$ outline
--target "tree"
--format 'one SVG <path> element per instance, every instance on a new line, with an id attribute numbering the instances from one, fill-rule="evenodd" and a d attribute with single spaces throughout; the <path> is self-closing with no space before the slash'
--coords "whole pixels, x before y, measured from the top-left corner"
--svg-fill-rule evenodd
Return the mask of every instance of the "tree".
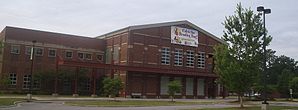
<path id="1" fill-rule="evenodd" d="M 270 36 L 266 36 L 266 42 L 264 42 L 263 35 L 264 30 L 262 22 L 259 14 L 254 14 L 251 9 L 245 9 L 239 4 L 238 4 L 234 15 L 227 17 L 223 23 L 225 28 L 223 38 L 228 44 L 219 45 L 214 47 L 215 53 L 215 70 L 217 74 L 218 74 L 220 78 L 220 82 L 224 85 L 230 90 L 236 92 L 240 98 L 240 106 L 243 107 L 243 101 L 242 101 L 244 93 L 250 90 L 255 82 L 258 80 L 259 73 L 263 70 L 261 69 L 262 59 L 262 45 L 268 46 L 272 38 Z"/>
<path id="2" fill-rule="evenodd" d="M 291 71 L 287 69 L 283 69 L 282 73 L 279 75 L 277 82 L 277 89 L 279 92 L 280 93 L 284 96 L 288 98 L 289 96 L 289 83 L 294 76 L 292 72 Z"/>
<path id="3" fill-rule="evenodd" d="M 109 77 L 106 77 L 103 81 L 103 85 L 104 93 L 107 95 L 109 95 L 109 97 L 114 97 L 114 100 L 116 100 L 116 96 L 118 95 L 120 90 L 122 89 L 123 85 L 123 83 L 122 83 L 120 78 L 117 77 L 113 79 Z"/>
<path id="4" fill-rule="evenodd" d="M 292 89 L 294 97 L 298 97 L 298 77 L 296 77 L 292 79 L 289 84 L 290 89 Z"/>
<path id="5" fill-rule="evenodd" d="M 174 99 L 175 93 L 180 93 L 181 91 L 182 86 L 180 81 L 176 80 L 169 82 L 168 87 L 168 92 L 167 90 L 168 93 L 171 97 L 171 101 L 174 102 Z"/>
<path id="6" fill-rule="evenodd" d="M 0 87 L 1 85 L 3 89 L 8 89 L 6 88 L 10 85 L 11 81 L 9 77 L 7 76 L 9 75 L 2 75 L 0 78 Z"/>
<path id="7" fill-rule="evenodd" d="M 268 80 L 268 84 L 270 85 L 274 85 L 277 92 L 278 91 L 281 95 L 281 97 L 289 97 L 289 88 L 288 90 L 290 80 L 294 77 L 297 77 L 298 75 L 298 70 L 297 66 L 298 62 L 291 58 L 284 55 L 278 56 L 272 55 L 268 57 L 266 57 L 270 59 L 269 64 L 268 73 L 269 75 Z"/>
<path id="8" fill-rule="evenodd" d="M 281 79 L 278 77 L 282 77 L 279 75 L 282 75 L 283 71 L 285 71 L 286 70 L 294 75 L 295 73 L 296 68 L 297 70 L 297 66 L 298 62 L 291 58 L 284 55 L 280 55 L 282 56 L 276 56 L 274 57 L 272 62 L 271 63 L 269 69 L 268 67 L 268 71 L 270 76 L 268 79 L 268 83 L 273 84 L 277 84 L 279 79 Z M 296 76 L 298 75 L 296 72 L 297 75 Z"/>

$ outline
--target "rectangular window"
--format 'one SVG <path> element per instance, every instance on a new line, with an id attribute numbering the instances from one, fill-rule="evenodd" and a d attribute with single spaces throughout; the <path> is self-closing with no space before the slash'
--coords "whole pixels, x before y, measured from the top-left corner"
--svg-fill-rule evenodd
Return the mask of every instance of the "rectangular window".
<path id="1" fill-rule="evenodd" d="M 197 67 L 200 68 L 205 68 L 205 53 L 203 52 L 199 52 L 198 54 L 197 63 Z"/>
<path id="2" fill-rule="evenodd" d="M 170 63 L 170 49 L 166 47 L 163 47 L 161 50 L 161 64 L 165 65 L 169 65 Z"/>
<path id="3" fill-rule="evenodd" d="M 203 79 L 198 79 L 197 82 L 197 87 L 198 91 L 197 89 L 197 95 L 202 96 L 206 95 L 205 94 L 205 80 Z"/>
<path id="4" fill-rule="evenodd" d="M 111 49 L 113 48 L 107 48 L 106 51 L 105 55 L 106 61 L 107 64 L 111 64 L 111 57 L 112 59 L 111 54 L 112 56 Z"/>
<path id="5" fill-rule="evenodd" d="M 181 49 L 175 49 L 174 56 L 174 65 L 177 66 L 182 66 L 183 64 L 183 50 Z"/>
<path id="6" fill-rule="evenodd" d="M 174 81 L 178 81 L 181 85 L 182 83 L 182 77 L 176 77 L 175 76 Z M 180 91 L 175 93 L 175 95 L 181 95 L 182 89 L 181 87 L 180 90 Z"/>
<path id="7" fill-rule="evenodd" d="M 25 49 L 25 54 L 27 55 L 31 55 L 31 48 L 33 47 L 26 46 Z"/>
<path id="8" fill-rule="evenodd" d="M 194 51 L 190 50 L 187 50 L 186 55 L 186 66 L 189 67 L 193 67 L 194 65 Z"/>
<path id="9" fill-rule="evenodd" d="M 34 80 L 33 83 L 33 89 L 40 89 L 40 80 Z"/>
<path id="10" fill-rule="evenodd" d="M 120 47 L 118 46 L 114 46 L 113 55 L 113 59 L 114 63 L 119 63 L 119 51 Z"/>
<path id="11" fill-rule="evenodd" d="M 35 48 L 35 51 L 34 49 L 36 56 L 43 56 L 43 48 Z"/>
<path id="12" fill-rule="evenodd" d="M 31 75 L 24 75 L 23 78 L 23 89 L 29 89 L 30 87 L 30 83 Z"/>
<path id="13" fill-rule="evenodd" d="M 79 60 L 80 59 L 84 59 L 84 53 L 79 52 L 78 55 Z"/>
<path id="14" fill-rule="evenodd" d="M 103 61 L 103 55 L 97 54 L 96 57 L 97 60 L 99 61 Z"/>
<path id="15" fill-rule="evenodd" d="M 194 85 L 193 83 L 194 79 L 195 78 L 186 78 L 186 83 L 185 81 L 186 85 L 186 95 L 193 95 L 193 91 L 194 87 L 193 89 Z"/>
<path id="16" fill-rule="evenodd" d="M 90 90 L 91 84 L 90 82 L 90 78 L 88 78 L 88 79 L 81 82 L 81 86 L 83 87 L 83 90 Z"/>
<path id="17" fill-rule="evenodd" d="M 63 82 L 63 91 L 66 92 L 73 90 L 71 88 L 71 80 L 69 79 L 64 79 Z"/>
<path id="18" fill-rule="evenodd" d="M 16 54 L 20 54 L 20 46 L 18 45 L 11 45 L 11 53 Z"/>
<path id="19" fill-rule="evenodd" d="M 85 59 L 88 60 L 92 60 L 92 55 L 89 53 L 85 53 Z"/>
<path id="20" fill-rule="evenodd" d="M 48 52 L 48 57 L 56 57 L 56 49 L 49 49 Z"/>
<path id="21" fill-rule="evenodd" d="M 10 85 L 16 85 L 17 83 L 17 77 L 16 73 L 10 73 L 9 76 L 10 81 Z"/>
<path id="22" fill-rule="evenodd" d="M 73 54 L 73 52 L 71 51 L 66 51 L 65 54 L 65 58 L 72 58 Z"/>
<path id="23" fill-rule="evenodd" d="M 163 76 L 160 78 L 160 94 L 162 95 L 166 95 L 169 93 L 167 92 L 168 90 L 169 77 Z"/>

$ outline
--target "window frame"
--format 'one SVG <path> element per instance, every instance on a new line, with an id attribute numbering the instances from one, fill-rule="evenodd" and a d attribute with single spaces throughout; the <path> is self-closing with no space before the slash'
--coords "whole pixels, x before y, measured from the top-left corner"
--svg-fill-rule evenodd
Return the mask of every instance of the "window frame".
<path id="1" fill-rule="evenodd" d="M 206 53 L 204 52 L 198 52 L 197 59 L 197 68 L 202 68 L 203 70 L 206 66 Z"/>
<path id="2" fill-rule="evenodd" d="M 29 74 L 25 74 L 23 77 L 23 84 L 22 89 L 29 89 L 31 85 L 30 86 L 31 75 Z M 25 76 L 26 76 L 26 77 L 25 78 Z M 25 81 L 25 79 L 26 79 L 26 80 Z"/>
<path id="3" fill-rule="evenodd" d="M 57 49 L 49 48 L 48 51 L 48 57 L 56 57 L 57 55 Z M 51 55 L 50 53 L 52 53 L 49 51 L 54 51 L 55 53 L 55 55 Z"/>
<path id="4" fill-rule="evenodd" d="M 103 59 L 104 55 L 102 54 L 97 53 L 96 56 L 96 60 L 99 61 L 103 61 Z M 101 57 L 99 60 L 98 56 L 102 56 Z"/>
<path id="5" fill-rule="evenodd" d="M 186 67 L 194 67 L 195 65 L 195 51 L 193 50 L 187 50 L 186 53 Z M 191 53 L 193 54 L 190 54 Z"/>
<path id="6" fill-rule="evenodd" d="M 87 60 L 92 60 L 92 53 L 88 53 L 84 53 L 84 59 Z M 90 54 L 90 58 L 87 58 L 87 54 L 89 55 Z"/>
<path id="7" fill-rule="evenodd" d="M 25 49 L 25 54 L 27 55 L 31 55 L 31 50 L 32 46 L 26 46 Z"/>
<path id="8" fill-rule="evenodd" d="M 40 81 L 41 82 L 40 80 L 34 80 L 33 78 L 33 85 L 32 83 L 33 88 L 32 86 L 33 89 L 38 89 L 36 90 L 40 89 L 41 85 Z"/>
<path id="9" fill-rule="evenodd" d="M 84 52 L 77 52 L 77 55 L 79 59 L 84 59 L 85 55 Z M 81 58 L 79 54 L 82 54 L 82 58 Z"/>
<path id="10" fill-rule="evenodd" d="M 15 86 L 17 85 L 17 74 L 15 73 L 9 73 L 10 85 Z"/>
<path id="11" fill-rule="evenodd" d="M 10 49 L 10 53 L 15 54 L 20 54 L 20 53 L 21 49 L 20 51 L 21 47 L 20 45 L 11 45 Z M 17 52 L 15 52 L 15 49 L 17 49 Z"/>
<path id="12" fill-rule="evenodd" d="M 73 58 L 73 51 L 67 50 L 65 52 L 65 58 L 69 59 Z M 66 53 L 70 52 L 71 53 L 71 57 L 66 56 L 69 55 Z"/>
<path id="13" fill-rule="evenodd" d="M 177 47 L 174 51 L 174 66 L 183 66 L 183 49 L 178 49 Z"/>
<path id="14" fill-rule="evenodd" d="M 34 49 L 35 49 L 34 51 L 34 55 L 37 56 L 43 56 L 44 52 L 44 48 L 40 47 L 35 47 Z M 38 54 L 38 49 L 42 50 L 41 51 L 41 55 Z"/>
<path id="15" fill-rule="evenodd" d="M 171 52 L 170 47 L 162 47 L 161 50 L 161 62 L 160 60 L 161 65 L 170 65 L 171 61 L 170 62 L 171 58 Z"/>

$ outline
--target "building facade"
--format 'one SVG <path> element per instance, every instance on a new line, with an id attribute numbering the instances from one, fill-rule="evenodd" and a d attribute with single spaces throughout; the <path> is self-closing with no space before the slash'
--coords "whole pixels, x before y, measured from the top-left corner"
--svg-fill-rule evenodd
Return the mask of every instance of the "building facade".
<path id="1" fill-rule="evenodd" d="M 10 27 L 6 27 L 1 34 L 1 38 L 4 43 L 1 54 L 1 74 L 9 76 L 11 80 L 11 85 L 9 89 L 21 90 L 28 89 L 28 80 L 30 71 L 30 49 L 33 40 L 37 40 L 34 64 L 34 71 L 55 70 L 67 69 L 74 70 L 77 68 L 87 68 L 87 78 L 83 81 L 78 82 L 72 79 L 69 81 L 59 80 L 57 89 L 58 93 L 64 93 L 67 87 L 69 92 L 81 94 L 85 91 L 86 94 L 98 94 L 100 87 L 97 80 L 104 76 L 115 77 L 120 77 L 125 86 L 121 92 L 121 96 L 128 97 L 159 98 L 168 98 L 167 90 L 167 86 L 170 81 L 175 80 L 181 81 L 183 87 L 181 93 L 175 94 L 181 98 L 202 98 L 218 96 L 221 92 L 222 88 L 215 83 L 217 77 L 213 70 L 213 45 L 224 43 L 224 41 L 195 25 L 187 21 L 178 21 L 176 22 L 171 22 L 143 25 L 131 26 L 102 35 L 95 38 L 91 38 L 55 33 L 16 28 Z M 61 56 L 65 64 L 57 65 L 57 59 Z M 50 91 L 55 88 L 51 85 L 53 81 L 47 81 L 51 84 L 44 89 Z M 39 84 L 40 87 L 46 84 Z"/>

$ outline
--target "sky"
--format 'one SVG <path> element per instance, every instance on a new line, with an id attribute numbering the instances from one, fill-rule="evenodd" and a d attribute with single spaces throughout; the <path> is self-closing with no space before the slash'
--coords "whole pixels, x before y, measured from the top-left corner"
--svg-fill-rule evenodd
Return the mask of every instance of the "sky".
<path id="1" fill-rule="evenodd" d="M 268 48 L 270 48 L 276 51 L 276 55 L 285 55 L 298 60 L 298 7 L 298 0 L 0 0 L 0 27 L 1 31 L 6 26 L 12 26 L 33 29 L 77 35 L 90 37 L 94 37 L 119 29 L 132 25 L 136 25 L 165 22 L 187 20 L 209 32 L 219 37 L 223 35 L 224 28 L 222 24 L 226 16 L 230 16 L 233 15 L 237 4 L 241 2 L 243 7 L 253 9 L 256 13 L 256 7 L 261 5 L 266 8 L 270 8 L 273 13 L 266 15 L 266 27 L 268 30 L 268 34 L 273 37 L 271 44 Z"/>

